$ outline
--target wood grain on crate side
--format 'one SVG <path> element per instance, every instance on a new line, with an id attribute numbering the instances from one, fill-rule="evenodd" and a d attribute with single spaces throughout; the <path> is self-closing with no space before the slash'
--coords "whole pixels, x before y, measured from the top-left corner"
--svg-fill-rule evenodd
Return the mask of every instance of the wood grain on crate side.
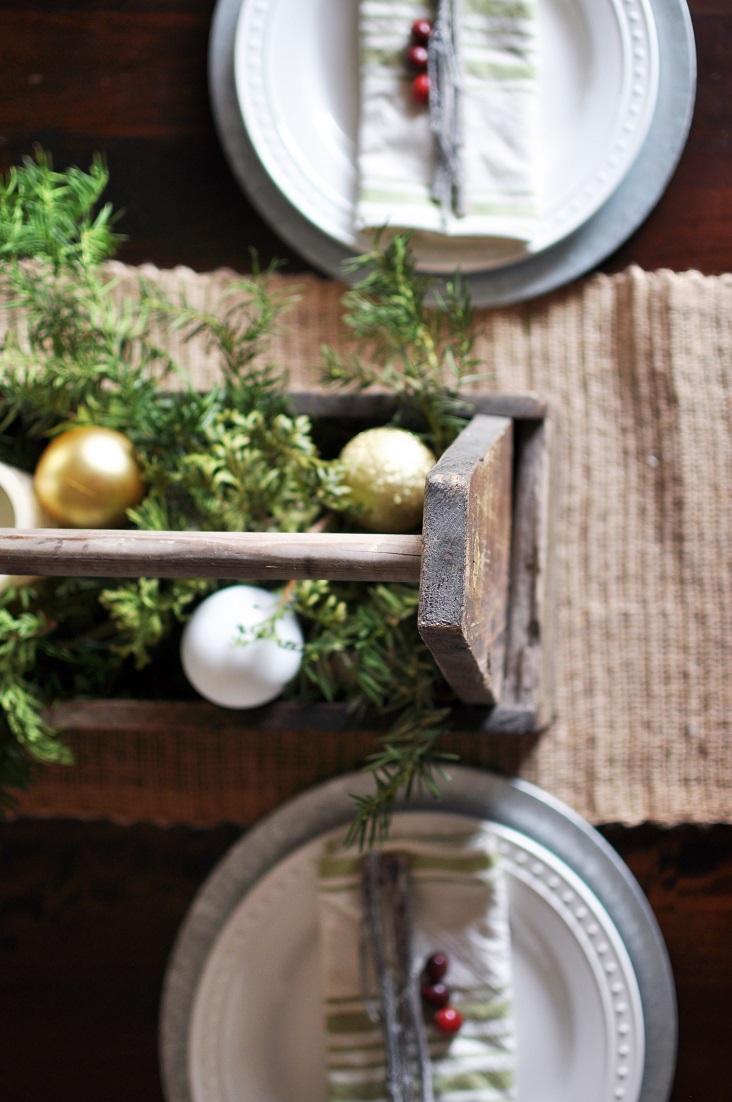
<path id="1" fill-rule="evenodd" d="M 533 726 L 537 731 L 545 728 L 553 719 L 553 692 L 555 655 L 556 583 L 555 526 L 559 488 L 557 467 L 556 416 L 548 416 L 539 422 L 523 423 L 517 428 L 516 445 L 520 459 L 516 473 L 510 585 L 510 612 L 507 639 L 505 677 L 500 712 L 505 710 L 507 722 L 525 709 L 533 713 Z M 494 721 L 501 726 L 501 717 L 494 715 Z"/>
<path id="2" fill-rule="evenodd" d="M 425 498 L 422 567 L 420 585 L 419 631 L 452 688 L 464 703 L 492 705 L 500 699 L 504 668 L 508 609 L 508 586 L 511 536 L 512 460 L 513 425 L 509 418 L 476 415 L 428 475 Z"/>

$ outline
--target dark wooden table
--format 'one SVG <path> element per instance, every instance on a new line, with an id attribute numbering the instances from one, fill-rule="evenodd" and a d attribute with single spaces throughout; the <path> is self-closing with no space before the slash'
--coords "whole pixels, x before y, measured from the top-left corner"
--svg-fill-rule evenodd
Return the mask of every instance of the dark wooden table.
<path id="1" fill-rule="evenodd" d="M 0 1096 L 10 1102 L 45 1102 L 49 1098 L 87 1102 L 161 1102 L 156 1052 L 159 986 L 176 931 L 198 886 L 240 831 L 231 825 L 209 830 L 22 820 L 0 824 Z M 283 257 L 293 272 L 308 269 L 259 218 L 234 181 L 214 132 L 207 90 L 207 42 L 214 0 L 0 0 L 0 169 L 16 162 L 37 143 L 51 151 L 59 168 L 73 162 L 85 167 L 96 150 L 106 153 L 112 177 L 108 198 L 126 212 L 120 227 L 130 236 L 120 258 L 131 263 L 186 264 L 201 272 L 225 265 L 247 271 L 250 246 L 256 246 L 262 261 Z M 728 1102 L 731 1098 L 729 1046 L 732 1027 L 732 825 L 627 828 L 611 823 L 601 828 L 641 882 L 666 938 L 677 984 L 680 1025 L 679 1059 L 672 1102 Z M 728 0 L 690 0 L 699 61 L 698 97 L 689 143 L 669 188 L 648 220 L 601 268 L 609 273 L 633 264 L 717 274 L 732 269 L 732 3 Z"/>

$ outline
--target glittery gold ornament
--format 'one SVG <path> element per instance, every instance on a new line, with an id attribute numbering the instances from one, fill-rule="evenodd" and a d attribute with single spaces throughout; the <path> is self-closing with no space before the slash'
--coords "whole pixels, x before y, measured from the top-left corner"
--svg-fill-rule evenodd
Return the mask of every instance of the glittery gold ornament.
<path id="1" fill-rule="evenodd" d="M 415 434 L 402 429 L 382 427 L 363 431 L 351 439 L 342 451 L 340 457 L 355 506 L 351 518 L 362 527 L 370 531 L 396 533 L 408 532 L 420 524 L 422 516 L 426 475 L 436 462 L 435 456 Z"/>
<path id="2" fill-rule="evenodd" d="M 42 454 L 35 471 L 34 483 L 37 496 L 48 513 L 66 528 L 107 528 L 119 526 L 124 522 L 126 509 L 140 502 L 145 492 L 145 485 L 133 455 L 130 441 L 121 433 L 103 427 L 86 426 L 68 430 L 55 438 Z"/>

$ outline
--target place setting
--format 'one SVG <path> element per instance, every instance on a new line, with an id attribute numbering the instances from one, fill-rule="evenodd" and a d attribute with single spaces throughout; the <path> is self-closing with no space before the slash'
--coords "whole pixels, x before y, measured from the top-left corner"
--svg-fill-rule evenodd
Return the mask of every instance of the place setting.
<path id="1" fill-rule="evenodd" d="M 346 775 L 311 789 L 278 807 L 235 843 L 199 890 L 173 947 L 163 988 L 160 1027 L 161 1067 L 167 1102 L 282 1102 L 296 1096 L 306 1102 L 321 1102 L 326 1098 L 517 1099 L 521 1102 L 661 1102 L 668 1097 L 675 1064 L 677 1023 L 673 979 L 663 939 L 642 891 L 625 865 L 593 826 L 533 784 L 457 765 L 442 784 L 439 800 L 426 793 L 398 803 L 386 841 L 365 852 L 343 844 L 355 795 L 365 792 L 365 775 Z M 432 1093 L 421 1092 L 415 1066 L 403 1071 L 414 1093 L 388 1093 L 389 1039 L 409 1034 L 401 1020 L 410 990 L 422 1026 Z M 380 957 L 396 973 L 393 1020 L 385 1018 L 377 976 L 364 958 L 364 943 L 374 922 L 374 907 L 383 933 Z M 390 935 L 406 920 L 408 952 L 402 988 Z M 386 862 L 375 904 L 364 892 L 373 860 Z M 390 859 L 404 862 L 407 890 L 387 869 Z M 443 954 L 442 970 L 430 977 L 430 957 Z M 406 1051 L 414 1061 L 414 1044 L 407 1036 Z"/>
<path id="2" fill-rule="evenodd" d="M 456 26 L 451 63 L 458 74 L 456 103 L 442 95 L 441 124 L 453 143 L 460 183 L 449 212 L 432 195 L 436 163 L 435 108 L 416 99 L 412 86 L 425 81 L 412 28 L 432 14 L 430 6 L 308 0 L 295 6 L 283 0 L 219 0 L 212 25 L 209 54 L 210 95 L 219 136 L 235 177 L 260 214 L 290 246 L 324 275 L 348 280 L 344 263 L 371 250 L 375 233 L 410 231 L 419 270 L 443 282 L 460 270 L 476 306 L 501 305 L 537 296 L 584 274 L 620 246 L 646 218 L 664 192 L 684 147 L 694 105 L 696 71 L 693 33 L 685 0 L 585 0 L 461 5 L 449 19 Z"/>

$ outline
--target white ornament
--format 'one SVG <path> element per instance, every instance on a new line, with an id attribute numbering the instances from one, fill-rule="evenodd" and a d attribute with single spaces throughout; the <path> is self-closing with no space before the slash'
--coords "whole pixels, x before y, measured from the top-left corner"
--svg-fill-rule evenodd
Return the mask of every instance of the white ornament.
<path id="1" fill-rule="evenodd" d="M 45 527 L 57 527 L 57 523 L 44 510 L 35 492 L 32 475 L 8 465 L 0 463 L 0 528 L 34 529 Z M 10 583 L 21 585 L 35 580 L 35 576 L 18 576 L 0 575 L 0 590 Z"/>
<path id="2" fill-rule="evenodd" d="M 201 602 L 184 628 L 181 640 L 181 663 L 189 682 L 204 698 L 217 705 L 229 708 L 253 708 L 267 703 L 279 696 L 285 686 L 297 673 L 301 664 L 303 637 L 297 618 L 290 612 L 279 615 L 279 594 L 248 585 L 236 585 L 218 591 Z M 253 629 L 275 616 L 275 638 L 256 638 Z"/>

